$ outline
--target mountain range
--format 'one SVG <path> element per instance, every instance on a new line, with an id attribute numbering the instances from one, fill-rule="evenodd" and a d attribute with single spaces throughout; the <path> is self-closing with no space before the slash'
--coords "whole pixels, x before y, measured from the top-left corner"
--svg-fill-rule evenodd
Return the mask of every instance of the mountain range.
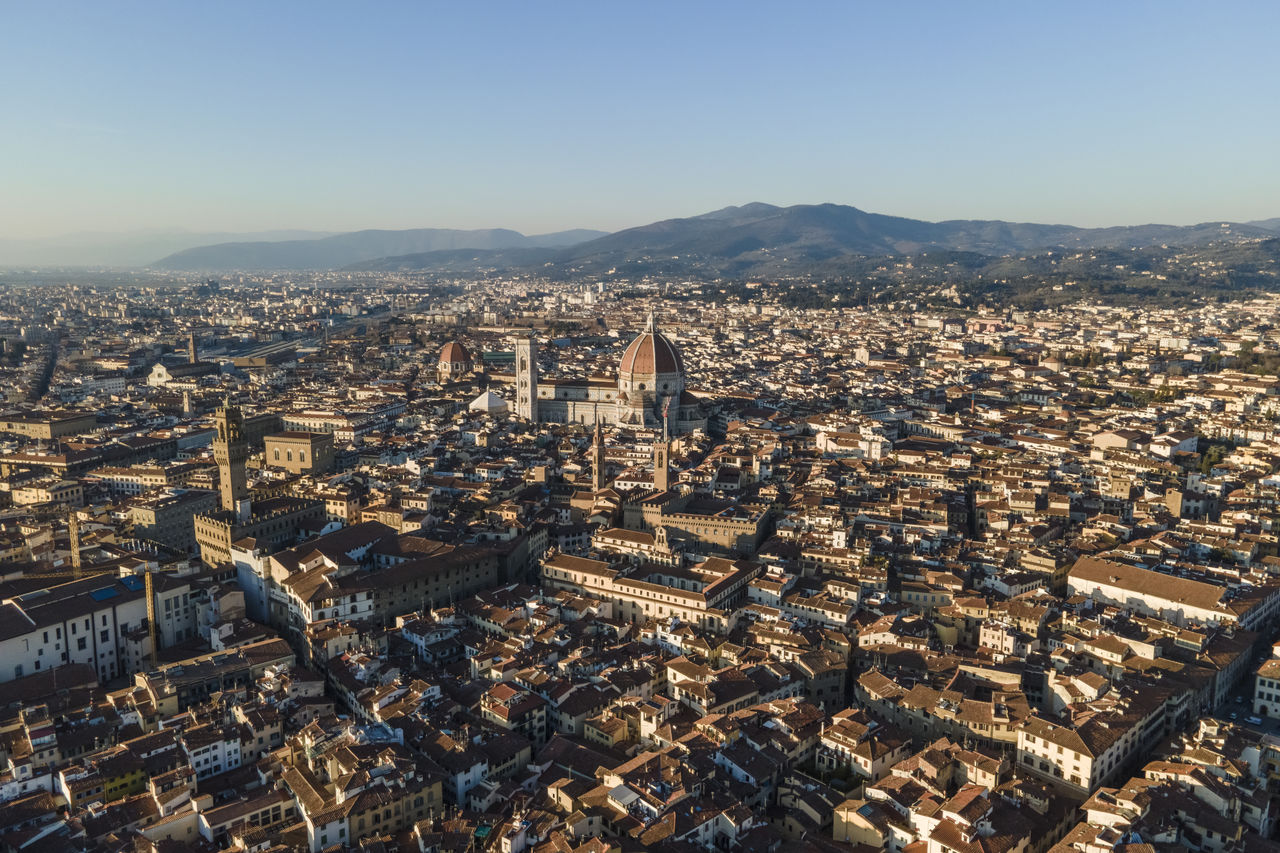
<path id="1" fill-rule="evenodd" d="M 1241 223 L 1215 221 L 1186 227 L 1155 224 L 1098 228 L 985 220 L 926 221 L 867 212 L 851 206 L 831 204 L 780 206 L 753 202 L 686 218 L 669 219 L 612 233 L 582 229 L 530 236 L 508 229 L 442 229 L 366 230 L 343 233 L 293 231 L 229 234 L 162 232 L 127 234 L 83 234 L 37 241 L 0 240 L 0 265 L 147 267 L 164 270 L 213 272 L 300 269 L 337 269 L 371 271 L 431 271 L 464 274 L 489 270 L 542 272 L 548 274 L 701 274 L 750 276 L 799 272 L 836 273 L 853 258 L 903 255 L 936 250 L 971 252 L 993 257 L 1045 251 L 1165 246 L 1182 247 L 1280 237 L 1280 218 Z"/>
<path id="2" fill-rule="evenodd" d="M 836 271 L 842 258 L 902 255 L 934 250 L 971 252 L 993 257 L 1055 249 L 1069 250 L 1161 246 L 1198 246 L 1216 242 L 1280 237 L 1280 219 L 1248 223 L 1213 222 L 1190 226 L 1148 225 L 1096 228 L 980 220 L 925 221 L 866 212 L 850 206 L 827 204 L 782 207 L 754 202 L 688 218 L 671 219 L 613 233 L 560 250 L 468 252 L 437 251 L 383 258 L 350 265 L 353 270 L 435 270 L 461 273 L 471 269 L 534 269 L 592 275 L 621 269 L 634 274 L 670 274 L 763 275 L 811 270 Z"/>
<path id="3" fill-rule="evenodd" d="M 497 250 L 521 248 L 555 249 L 570 246 L 601 236 L 606 232 L 581 229 L 531 236 L 507 229 L 462 230 L 425 228 L 402 230 L 365 230 L 306 240 L 230 242 L 187 249 L 163 258 L 151 265 L 163 269 L 195 271 L 314 269 L 344 268 L 370 259 L 455 250 Z"/>
<path id="4" fill-rule="evenodd" d="M 170 231 L 102 232 L 82 232 L 51 237 L 30 239 L 0 238 L 0 267 L 111 267 L 138 268 L 150 265 L 156 258 L 190 248 L 233 241 L 273 241 L 318 239 L 330 236 L 335 232 L 288 230 L 256 232 L 196 232 L 174 230 Z"/>

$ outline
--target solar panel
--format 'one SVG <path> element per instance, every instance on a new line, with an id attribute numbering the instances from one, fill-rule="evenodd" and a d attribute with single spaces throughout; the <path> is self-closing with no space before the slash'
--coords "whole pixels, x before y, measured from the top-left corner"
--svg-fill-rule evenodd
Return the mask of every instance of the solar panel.
<path id="1" fill-rule="evenodd" d="M 109 587 L 92 591 L 90 594 L 93 599 L 97 601 L 104 601 L 117 596 L 120 593 L 116 589 Z"/>
<path id="2" fill-rule="evenodd" d="M 140 577 L 131 575 L 131 576 L 122 577 L 121 582 L 128 590 L 136 592 L 142 590 L 144 585 L 144 580 Z"/>

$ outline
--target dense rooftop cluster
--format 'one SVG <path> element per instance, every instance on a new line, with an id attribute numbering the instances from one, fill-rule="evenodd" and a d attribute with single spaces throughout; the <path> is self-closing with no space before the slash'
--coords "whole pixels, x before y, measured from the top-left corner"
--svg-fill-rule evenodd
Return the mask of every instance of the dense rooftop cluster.
<path id="1" fill-rule="evenodd" d="M 1280 486 L 1280 334 L 1275 297 L 1172 311 L 1080 303 L 1044 312 L 791 308 L 768 282 L 743 285 L 751 300 L 716 299 L 711 283 L 635 280 L 624 295 L 600 282 L 454 281 L 342 273 L 181 282 L 81 280 L 0 291 L 0 369 L 6 370 L 0 451 L 0 846 L 13 851 L 470 851 L 572 853 L 895 850 L 901 853 L 1080 853 L 1273 850 L 1280 776 L 1280 561 L 1276 525 Z M 674 410 L 659 397 L 628 408 L 609 395 L 658 391 L 653 377 L 670 384 Z M 525 380 L 549 391 L 541 413 L 517 405 Z"/>

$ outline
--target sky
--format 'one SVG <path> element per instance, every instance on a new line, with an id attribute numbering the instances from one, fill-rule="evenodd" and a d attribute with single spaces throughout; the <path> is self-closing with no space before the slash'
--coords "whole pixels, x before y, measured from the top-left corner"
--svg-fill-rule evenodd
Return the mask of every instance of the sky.
<path id="1" fill-rule="evenodd" d="M 781 204 L 833 202 L 920 219 L 985 218 L 1092 226 L 1280 217 L 1280 3 L 1273 2 L 784 2 L 375 2 L 0 2 L 0 238 L 33 238 L 83 231 L 510 227 L 531 234 L 576 227 L 612 230 L 753 201 Z"/>

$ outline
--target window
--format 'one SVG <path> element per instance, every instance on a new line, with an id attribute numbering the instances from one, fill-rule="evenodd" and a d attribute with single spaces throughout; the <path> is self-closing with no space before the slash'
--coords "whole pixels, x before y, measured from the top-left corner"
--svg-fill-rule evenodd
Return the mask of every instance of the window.
<path id="1" fill-rule="evenodd" d="M 82 651 L 86 649 L 87 645 L 86 638 L 80 637 L 77 641 L 77 649 Z"/>

